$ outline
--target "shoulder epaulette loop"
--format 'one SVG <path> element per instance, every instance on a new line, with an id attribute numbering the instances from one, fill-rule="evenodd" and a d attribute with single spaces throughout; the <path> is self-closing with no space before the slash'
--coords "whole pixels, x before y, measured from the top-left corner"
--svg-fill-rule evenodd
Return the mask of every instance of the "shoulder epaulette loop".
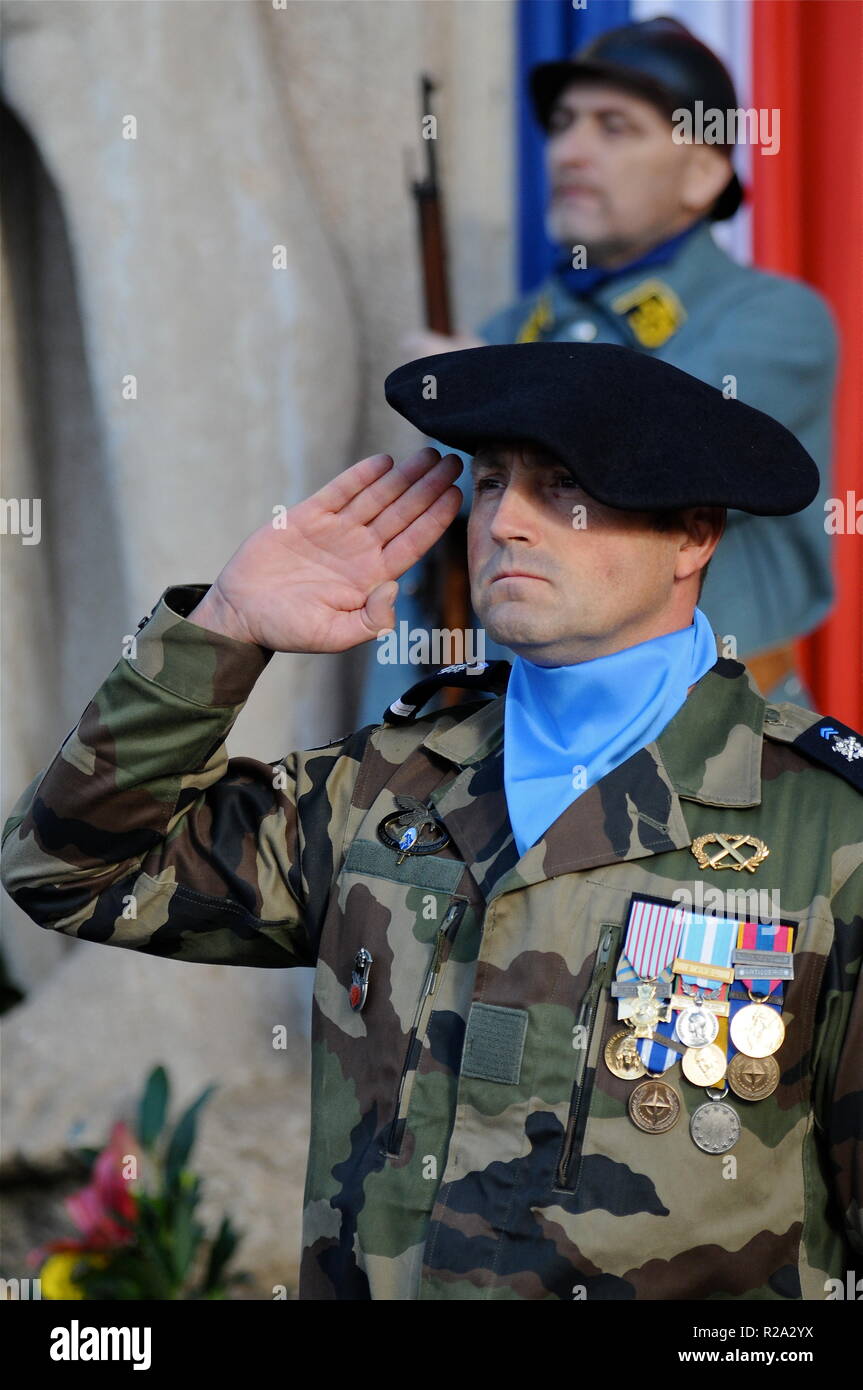
<path id="1" fill-rule="evenodd" d="M 444 667 L 415 683 L 398 699 L 393 702 L 384 713 L 383 722 L 392 726 L 410 723 L 438 690 L 446 686 L 454 686 L 492 692 L 497 695 L 505 693 L 511 669 L 510 661 L 497 660 L 490 662 L 459 663 Z"/>

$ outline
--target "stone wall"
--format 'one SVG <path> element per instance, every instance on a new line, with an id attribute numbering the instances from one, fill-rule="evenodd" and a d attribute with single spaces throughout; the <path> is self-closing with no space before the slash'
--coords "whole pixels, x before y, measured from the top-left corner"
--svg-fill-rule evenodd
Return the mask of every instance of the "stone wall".
<path id="1" fill-rule="evenodd" d="M 170 583 L 207 581 L 277 503 L 294 503 L 366 453 L 414 448 L 417 438 L 383 401 L 382 379 L 401 359 L 399 337 L 419 324 L 421 298 L 407 172 L 422 172 L 417 75 L 426 69 L 438 80 L 439 161 L 446 191 L 454 299 L 459 327 L 471 328 L 511 291 L 512 0 L 231 0 L 9 1 L 4 6 L 4 211 L 2 344 L 4 496 L 41 499 L 40 543 L 8 537 L 3 549 L 3 815 L 57 749 L 130 634 Z M 168 1066 L 179 1106 L 213 1080 L 220 1084 L 197 1154 L 215 1216 L 226 1208 L 248 1232 L 239 1262 L 254 1273 L 260 1297 L 295 1274 L 306 1128 L 306 1044 L 309 974 L 171 964 L 42 932 L 4 899 L 5 966 L 24 997 L 4 1018 L 2 1167 L 19 1173 L 23 1162 L 60 1174 L 69 1143 L 100 1143 L 129 1107 L 155 1061 Z M 351 720 L 360 653 L 339 657 L 280 657 L 271 663 L 230 737 L 229 752 L 270 760 L 341 733 Z M 28 1223 L 18 1220 L 0 1273 L 19 1276 Z M 294 1029 L 293 1049 L 274 1053 L 271 1029 L 282 1022 Z M 284 270 L 272 265 L 276 246 L 284 246 Z"/>

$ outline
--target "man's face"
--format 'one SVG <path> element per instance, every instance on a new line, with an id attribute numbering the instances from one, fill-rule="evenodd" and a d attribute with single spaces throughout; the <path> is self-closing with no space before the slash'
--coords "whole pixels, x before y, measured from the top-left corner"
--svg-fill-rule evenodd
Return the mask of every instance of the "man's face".
<path id="1" fill-rule="evenodd" d="M 683 229 L 709 209 L 731 172 L 727 159 L 714 146 L 674 143 L 671 120 L 650 102 L 615 86 L 578 82 L 564 89 L 551 110 L 545 153 L 550 193 L 547 221 L 548 236 L 562 246 L 586 246 L 588 266 L 622 264 Z"/>
<path id="2" fill-rule="evenodd" d="M 489 444 L 478 451 L 473 461 L 473 501 L 468 526 L 468 556 L 473 607 L 490 637 L 538 665 L 557 666 L 592 659 L 689 625 L 696 597 L 690 582 L 684 593 L 674 576 L 680 552 L 681 532 L 660 533 L 651 528 L 647 514 L 610 508 L 590 497 L 552 456 L 531 445 Z"/>

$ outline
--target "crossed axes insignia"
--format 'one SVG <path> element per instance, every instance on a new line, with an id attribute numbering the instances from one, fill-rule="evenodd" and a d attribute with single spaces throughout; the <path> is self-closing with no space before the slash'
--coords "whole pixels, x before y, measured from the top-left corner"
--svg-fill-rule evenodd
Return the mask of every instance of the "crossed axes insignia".
<path id="1" fill-rule="evenodd" d="M 765 843 L 755 836 L 730 834 L 712 833 L 700 836 L 693 840 L 690 847 L 701 869 L 731 869 L 739 872 L 745 869 L 754 874 L 756 867 L 771 853 Z M 712 843 L 720 845 L 719 850 L 712 855 L 705 852 L 705 845 Z M 747 858 L 740 850 L 743 845 L 752 846 L 755 852 Z M 720 862 L 729 854 L 735 862 Z"/>

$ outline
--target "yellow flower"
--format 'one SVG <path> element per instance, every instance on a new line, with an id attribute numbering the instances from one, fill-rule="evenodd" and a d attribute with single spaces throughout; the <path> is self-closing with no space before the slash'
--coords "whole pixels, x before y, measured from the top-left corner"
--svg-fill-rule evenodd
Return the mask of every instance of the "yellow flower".
<path id="1" fill-rule="evenodd" d="M 106 1256 L 99 1254 L 90 1254 L 78 1251 L 66 1251 L 52 1254 L 42 1267 L 40 1273 L 42 1299 L 61 1301 L 84 1299 L 85 1295 L 81 1287 L 72 1280 L 72 1271 L 77 1265 L 85 1263 L 95 1267 L 104 1267 L 108 1262 Z"/>

